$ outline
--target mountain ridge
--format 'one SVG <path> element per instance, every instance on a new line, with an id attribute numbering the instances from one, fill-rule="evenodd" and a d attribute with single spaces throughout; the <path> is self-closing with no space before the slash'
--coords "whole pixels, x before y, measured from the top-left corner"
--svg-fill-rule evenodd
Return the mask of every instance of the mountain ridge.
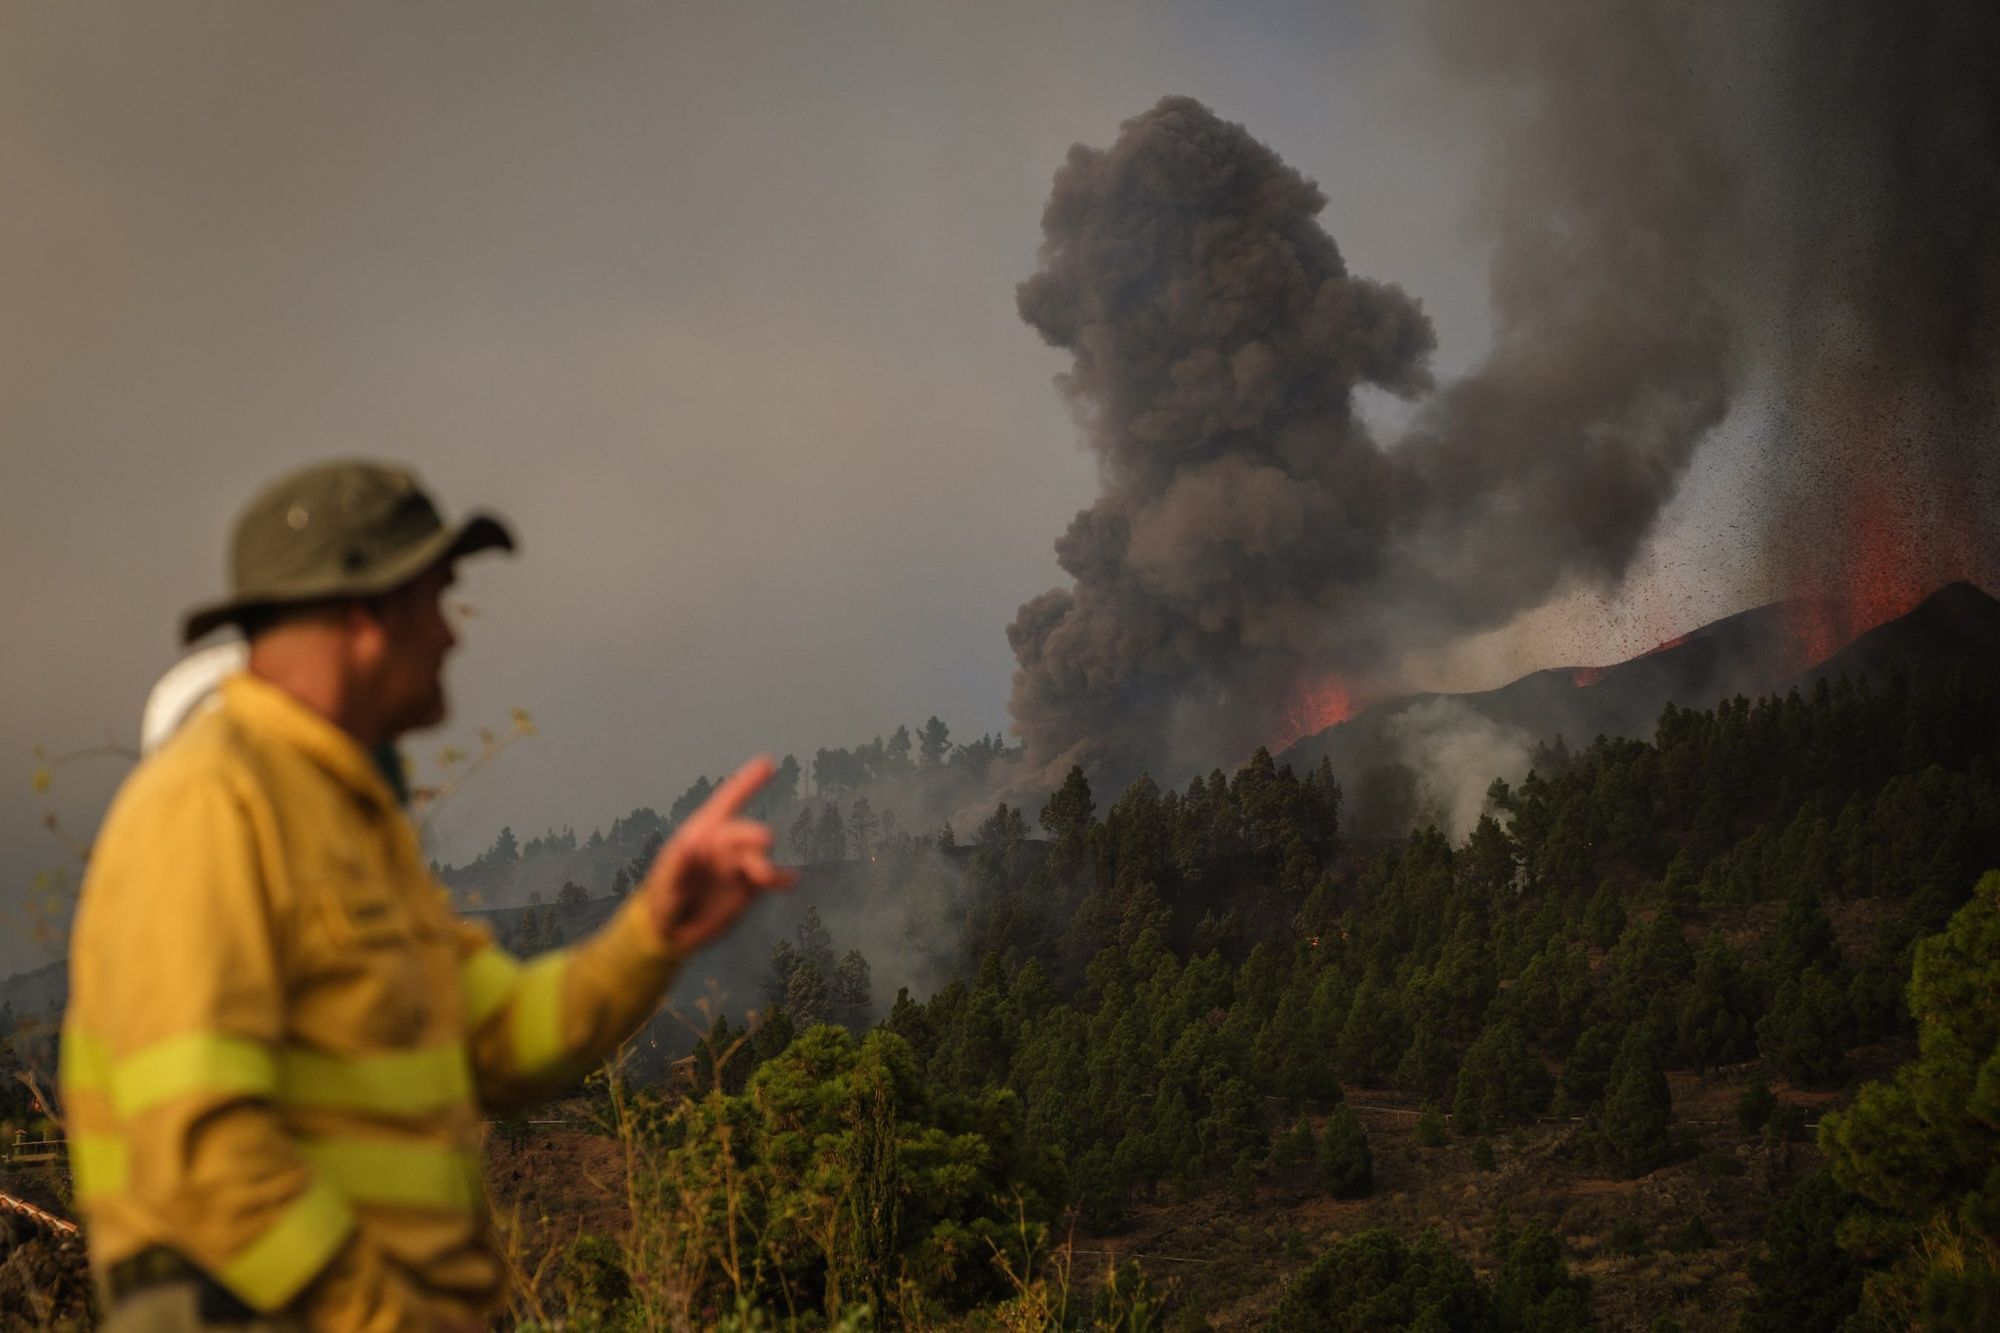
<path id="1" fill-rule="evenodd" d="M 1442 793 L 1458 775 L 1442 774 L 1443 753 L 1454 749 L 1490 754 L 1505 750 L 1519 758 L 1558 738 L 1579 745 L 1599 736 L 1649 737 L 1666 704 L 1706 710 L 1725 698 L 1783 693 L 1842 675 L 1883 681 L 1899 673 L 1973 667 L 2000 661 L 2000 602 L 1970 582 L 1956 581 L 1936 590 L 1908 612 L 1870 628 L 1826 656 L 1801 666 L 1797 627 L 1809 612 L 1843 608 L 1799 599 L 1770 603 L 1721 617 L 1627 660 L 1600 667 L 1570 666 L 1539 669 L 1493 689 L 1458 693 L 1423 692 L 1382 700 L 1341 723 L 1295 741 L 1274 757 L 1303 773 L 1327 758 L 1350 798 L 1346 831 L 1364 838 L 1393 836 L 1428 818 L 1450 822 Z M 1457 806 L 1477 803 L 1461 780 Z M 1493 774 L 1475 775 L 1480 791 Z"/>

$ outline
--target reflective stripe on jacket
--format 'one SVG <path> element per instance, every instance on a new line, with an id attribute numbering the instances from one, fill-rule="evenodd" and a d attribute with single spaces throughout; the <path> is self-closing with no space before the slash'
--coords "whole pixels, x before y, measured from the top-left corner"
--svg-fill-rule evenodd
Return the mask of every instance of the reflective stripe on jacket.
<path id="1" fill-rule="evenodd" d="M 498 948 L 484 928 L 456 919 L 427 871 L 407 819 L 362 747 L 278 688 L 245 675 L 226 682 L 221 705 L 140 766 L 117 795 L 93 851 L 71 939 L 71 1001 L 64 1025 L 61 1076 L 79 1204 L 99 1270 L 152 1245 L 169 1245 L 263 1311 L 288 1306 L 312 1283 L 305 1318 L 314 1330 L 415 1329 L 492 1306 L 504 1278 L 484 1209 L 478 1152 L 481 1109 L 523 1105 L 556 1090 L 598 1061 L 647 1019 L 677 967 L 635 898 L 593 939 L 522 963 Z"/>

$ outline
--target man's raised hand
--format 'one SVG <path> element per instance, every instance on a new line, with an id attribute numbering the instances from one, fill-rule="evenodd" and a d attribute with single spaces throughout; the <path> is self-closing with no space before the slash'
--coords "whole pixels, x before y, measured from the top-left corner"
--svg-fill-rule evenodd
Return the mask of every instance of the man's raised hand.
<path id="1" fill-rule="evenodd" d="M 761 822 L 741 816 L 748 803 L 776 771 L 769 757 L 758 757 L 718 784 L 703 804 L 680 825 L 661 849 L 642 886 L 646 904 L 661 937 L 669 946 L 686 953 L 699 949 L 725 933 L 747 906 L 762 893 L 790 888 L 796 881 L 795 872 L 775 866 L 769 857 L 775 842 L 771 830 Z"/>

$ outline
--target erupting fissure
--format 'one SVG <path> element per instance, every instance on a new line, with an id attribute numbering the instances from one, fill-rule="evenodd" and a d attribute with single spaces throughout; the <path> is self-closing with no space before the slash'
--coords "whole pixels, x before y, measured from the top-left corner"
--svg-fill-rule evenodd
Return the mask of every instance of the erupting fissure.
<path id="1" fill-rule="evenodd" d="M 1302 683 L 1296 688 L 1280 727 L 1269 748 L 1274 754 L 1288 748 L 1301 739 L 1315 735 L 1352 717 L 1354 710 L 1352 692 L 1338 678 L 1326 677 Z"/>

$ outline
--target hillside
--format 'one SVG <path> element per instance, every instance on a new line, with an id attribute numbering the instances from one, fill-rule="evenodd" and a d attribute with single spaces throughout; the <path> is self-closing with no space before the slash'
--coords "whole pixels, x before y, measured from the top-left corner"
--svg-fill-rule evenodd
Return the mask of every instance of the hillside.
<path id="1" fill-rule="evenodd" d="M 1002 804 L 958 846 L 898 834 L 859 859 L 808 867 L 808 884 L 696 970 L 731 975 L 693 1060 L 675 1061 L 685 1030 L 656 1024 L 614 1081 L 586 1080 L 552 1125 L 501 1122 L 489 1147 L 497 1194 L 549 1302 L 579 1325 L 705 1320 L 736 1296 L 722 1256 L 755 1255 L 740 1293 L 759 1308 L 845 1313 L 865 1302 L 908 1327 L 978 1327 L 1059 1301 L 1060 1273 L 1104 1327 L 1312 1327 L 1331 1302 L 1387 1301 L 1379 1327 L 1530 1328 L 1833 1329 L 1864 1300 L 1905 1300 L 1946 1237 L 1968 1254 L 1967 1300 L 1981 1300 L 1977 1194 L 2000 1134 L 1980 1121 L 1968 1070 L 1907 1074 L 1942 1051 L 1983 1052 L 2000 1032 L 2000 875 L 2000 771 L 2000 675 L 1964 669 L 1993 610 L 1983 593 L 1952 589 L 1852 646 L 1864 673 L 1817 673 L 1809 690 L 1688 710 L 1668 701 L 1648 736 L 1545 749 L 1524 779 L 1490 785 L 1484 812 L 1462 839 L 1426 826 L 1379 850 L 1353 839 L 1330 761 L 1302 773 L 1266 754 L 1175 791 L 1141 778 L 1104 805 L 1074 770 L 1036 820 Z M 579 891 L 552 903 L 490 912 L 494 932 L 524 952 L 576 937 L 616 907 Z M 1943 1020 L 1971 1025 L 1950 1044 L 1918 1036 Z M 900 986 L 920 947 L 935 985 Z M 1888 1079 L 1931 1109 L 1894 1110 Z M 1875 1128 L 1813 1137 L 1830 1116 Z M 1922 1191 L 1896 1179 L 1914 1161 Z"/>
<path id="2" fill-rule="evenodd" d="M 1843 1218 L 1894 1228 L 1893 1191 L 1873 1195 L 1862 1147 L 1815 1147 L 1812 1130 L 1830 1114 L 1862 1115 L 1856 1092 L 1916 1059 L 1915 1017 L 1949 1011 L 1994 1028 L 1990 987 L 1940 1009 L 1906 985 L 1921 942 L 1948 928 L 1985 952 L 1959 953 L 1967 965 L 2000 967 L 1999 876 L 1974 900 L 1972 883 L 2000 858 L 2000 680 L 1950 669 L 1905 685 L 1817 684 L 1810 695 L 1664 712 L 1650 741 L 1600 739 L 1493 793 L 1493 813 L 1460 843 L 1426 830 L 1398 849 L 1354 861 L 1342 854 L 1337 795 L 1321 770 L 1302 778 L 1266 758 L 1178 793 L 1137 782 L 1102 812 L 1077 772 L 1042 812 L 1050 842 L 1030 856 L 1024 819 L 1002 809 L 978 831 L 967 866 L 969 968 L 925 1003 L 902 996 L 876 1029 L 794 1028 L 781 1011 L 744 1043 L 707 1100 L 705 1067 L 646 1095 L 663 1127 L 628 1131 L 654 1147 L 638 1216 L 714 1200 L 700 1174 L 724 1122 L 750 1217 L 836 1218 L 839 1199 L 882 1187 L 861 1128 L 892 1123 L 908 1209 L 855 1272 L 905 1274 L 936 1324 L 970 1326 L 1011 1288 L 998 1273 L 937 1261 L 1025 1225 L 1068 1238 L 1073 1283 L 1135 1257 L 1152 1296 L 1121 1275 L 1118 1301 L 1162 1301 L 1174 1327 L 1260 1328 L 1295 1298 L 1410 1263 L 1431 1276 L 1396 1300 L 1454 1302 L 1468 1328 L 1832 1329 L 1856 1307 L 1863 1285 L 1907 1282 L 1879 1250 L 1839 1245 Z M 756 1288 L 761 1303 L 813 1306 L 847 1300 L 830 1259 L 783 1230 L 744 1234 L 773 1264 Z M 1984 1156 L 1927 1149 L 1949 1202 Z M 566 1188 L 530 1170 L 521 1179 L 543 1208 Z M 581 1313 L 612 1308 L 572 1287 L 563 1298 Z M 867 1097 L 886 1097 L 890 1120 L 869 1120 Z"/>
<path id="3" fill-rule="evenodd" d="M 1325 759 L 1354 798 L 1348 831 L 1359 837 L 1393 836 L 1424 815 L 1418 792 L 1448 751 L 1437 743 L 1439 735 L 1472 735 L 1510 744 L 1521 754 L 1561 736 L 1574 746 L 1598 737 L 1650 736 L 1663 707 L 1707 708 L 1724 699 L 1782 693 L 1843 675 L 1883 683 L 1895 674 L 1934 673 L 1960 668 L 1990 669 L 2000 649 L 2000 603 L 1969 583 L 1954 583 L 1933 594 L 1911 612 L 1874 628 L 1822 661 L 1802 663 L 1798 626 L 1803 617 L 1838 624 L 1844 617 L 1798 603 L 1772 603 L 1714 621 L 1638 657 L 1607 666 L 1539 670 L 1493 690 L 1453 694 L 1423 693 L 1381 701 L 1344 722 L 1299 740 L 1275 756 L 1303 773 Z"/>

